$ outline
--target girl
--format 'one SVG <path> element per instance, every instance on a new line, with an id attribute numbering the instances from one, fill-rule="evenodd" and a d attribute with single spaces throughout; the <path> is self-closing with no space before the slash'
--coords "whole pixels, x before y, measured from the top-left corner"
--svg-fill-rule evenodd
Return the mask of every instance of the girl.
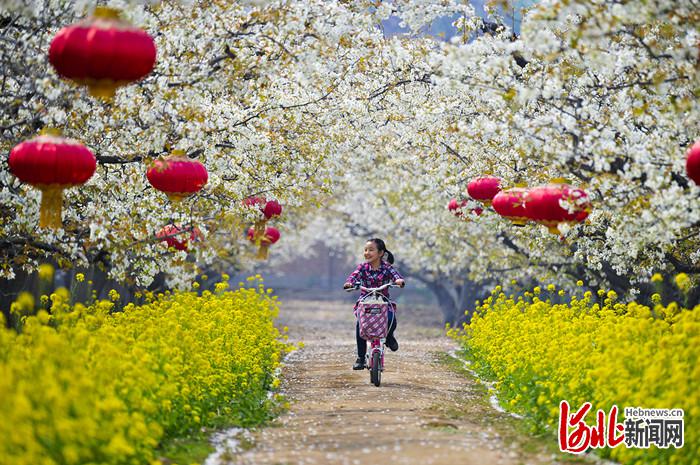
<path id="1" fill-rule="evenodd" d="M 344 284 L 344 288 L 351 288 L 357 283 L 365 287 L 372 288 L 391 282 L 402 287 L 406 284 L 404 279 L 392 266 L 394 259 L 393 254 L 387 250 L 383 240 L 375 238 L 367 241 L 364 248 L 364 257 L 366 262 L 361 264 L 349 275 Z M 365 368 L 365 357 L 367 349 L 367 342 L 359 336 L 359 323 L 356 323 L 357 359 L 353 366 L 353 370 L 360 370 Z M 392 322 L 386 339 L 386 345 L 393 351 L 398 350 L 398 343 L 394 336 L 394 331 L 397 325 L 395 316 L 396 312 L 396 305 L 391 303 L 388 320 Z M 389 299 L 389 289 L 385 289 L 382 293 Z M 357 303 L 354 310 L 357 311 Z"/>

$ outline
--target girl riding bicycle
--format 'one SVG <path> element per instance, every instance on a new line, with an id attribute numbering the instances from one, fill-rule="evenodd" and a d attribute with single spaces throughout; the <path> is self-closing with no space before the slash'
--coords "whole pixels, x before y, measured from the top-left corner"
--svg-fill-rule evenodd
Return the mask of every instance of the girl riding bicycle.
<path id="1" fill-rule="evenodd" d="M 376 238 L 367 241 L 364 248 L 364 257 L 366 262 L 362 263 L 349 275 L 344 284 L 344 288 L 351 288 L 358 284 L 369 288 L 378 287 L 391 282 L 403 287 L 405 283 L 404 278 L 393 268 L 394 256 L 387 250 L 383 240 Z M 357 359 L 353 366 L 353 370 L 361 370 L 365 368 L 365 357 L 367 350 L 367 341 L 360 337 L 359 323 L 356 323 Z M 392 302 L 390 306 L 389 317 L 391 324 L 386 340 L 386 346 L 393 351 L 398 350 L 398 342 L 393 335 L 397 325 L 396 318 L 396 304 Z M 385 289 L 382 293 L 389 299 L 389 290 Z M 357 303 L 354 308 L 357 317 Z"/>

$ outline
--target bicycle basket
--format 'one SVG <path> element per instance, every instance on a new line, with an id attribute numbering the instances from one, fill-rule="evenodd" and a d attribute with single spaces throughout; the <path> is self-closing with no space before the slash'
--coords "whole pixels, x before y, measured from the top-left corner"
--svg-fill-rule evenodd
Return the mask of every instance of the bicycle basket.
<path id="1" fill-rule="evenodd" d="M 361 304 L 358 309 L 358 317 L 360 337 L 367 340 L 377 338 L 385 338 L 388 332 L 388 305 L 363 305 Z"/>

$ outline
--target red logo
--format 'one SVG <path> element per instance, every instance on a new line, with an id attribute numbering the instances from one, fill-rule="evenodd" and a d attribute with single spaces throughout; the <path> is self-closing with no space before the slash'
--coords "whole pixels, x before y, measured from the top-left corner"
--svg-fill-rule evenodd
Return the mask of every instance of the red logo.
<path id="1" fill-rule="evenodd" d="M 606 422 L 606 415 L 604 411 L 599 409 L 596 415 L 596 422 L 594 426 L 590 426 L 583 421 L 593 405 L 589 402 L 585 402 L 578 411 L 571 413 L 570 404 L 563 399 L 560 403 L 560 411 L 558 435 L 560 451 L 575 454 L 581 454 L 589 448 L 617 447 L 625 440 L 623 424 L 617 422 L 618 412 L 617 406 L 612 406 Z M 622 433 L 618 437 L 616 433 Z"/>

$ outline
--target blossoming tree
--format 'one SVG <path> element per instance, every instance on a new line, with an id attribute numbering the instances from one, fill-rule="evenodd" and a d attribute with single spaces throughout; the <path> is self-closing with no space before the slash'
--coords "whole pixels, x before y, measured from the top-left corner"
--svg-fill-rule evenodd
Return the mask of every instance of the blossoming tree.
<path id="1" fill-rule="evenodd" d="M 0 176 L 0 268 L 3 278 L 12 279 L 19 271 L 33 271 L 41 260 L 54 259 L 60 266 L 103 264 L 113 278 L 140 286 L 148 285 L 159 271 L 169 271 L 172 286 L 189 281 L 195 269 L 217 261 L 240 266 L 247 226 L 261 216 L 257 209 L 244 207 L 241 200 L 256 194 L 284 202 L 287 216 L 313 209 L 317 197 L 329 188 L 328 156 L 334 152 L 334 129 L 339 103 L 348 92 L 359 60 L 381 34 L 371 29 L 373 15 L 360 6 L 307 2 L 264 5 L 244 2 L 188 5 L 169 3 L 123 5 L 122 16 L 154 35 L 159 60 L 154 71 L 140 83 L 119 89 L 113 102 L 105 102 L 89 97 L 84 90 L 60 79 L 47 63 L 48 46 L 56 31 L 88 13 L 83 2 L 12 2 L 1 10 L 0 31 L 3 57 L 1 99 L 0 142 L 4 153 L 47 126 L 60 129 L 65 136 L 80 140 L 96 154 L 99 169 L 85 187 L 67 191 L 62 229 L 55 231 L 37 229 L 38 195 L 9 174 L 4 156 Z M 177 149 L 205 164 L 210 178 L 201 192 L 175 204 L 149 186 L 145 174 L 150 162 Z M 184 238 L 197 228 L 205 239 L 189 250 L 195 260 L 186 260 L 187 253 L 161 247 L 157 234 L 166 224 L 178 225 Z M 357 27 L 366 33 L 348 34 Z"/>
<path id="2" fill-rule="evenodd" d="M 447 270 L 453 282 L 497 277 L 499 281 L 534 279 L 570 282 L 585 278 L 591 286 L 613 287 L 619 294 L 652 293 L 647 282 L 653 271 L 698 273 L 698 188 L 684 176 L 684 153 L 698 136 L 698 50 L 697 11 L 690 2 L 621 5 L 615 2 L 545 2 L 527 14 L 518 37 L 495 17 L 493 23 L 465 15 L 456 22 L 466 34 L 446 43 L 435 43 L 430 51 L 411 63 L 397 61 L 391 81 L 377 81 L 377 93 L 367 96 L 380 98 L 372 114 L 374 136 L 364 135 L 372 148 L 365 150 L 367 163 L 352 163 L 359 169 L 345 174 L 355 198 L 346 194 L 338 202 L 346 216 L 337 226 L 347 234 L 357 231 L 357 224 L 372 223 L 371 231 L 389 237 L 414 270 Z M 455 219 L 444 207 L 449 199 L 463 193 L 469 179 L 485 174 L 499 175 L 509 187 L 521 183 L 534 186 L 559 177 L 587 190 L 594 203 L 589 220 L 581 226 L 560 225 L 561 239 L 536 226 L 517 228 L 488 210 L 468 223 Z M 407 15 L 413 19 L 422 17 L 413 11 Z M 475 40 L 462 40 L 477 31 Z"/>

